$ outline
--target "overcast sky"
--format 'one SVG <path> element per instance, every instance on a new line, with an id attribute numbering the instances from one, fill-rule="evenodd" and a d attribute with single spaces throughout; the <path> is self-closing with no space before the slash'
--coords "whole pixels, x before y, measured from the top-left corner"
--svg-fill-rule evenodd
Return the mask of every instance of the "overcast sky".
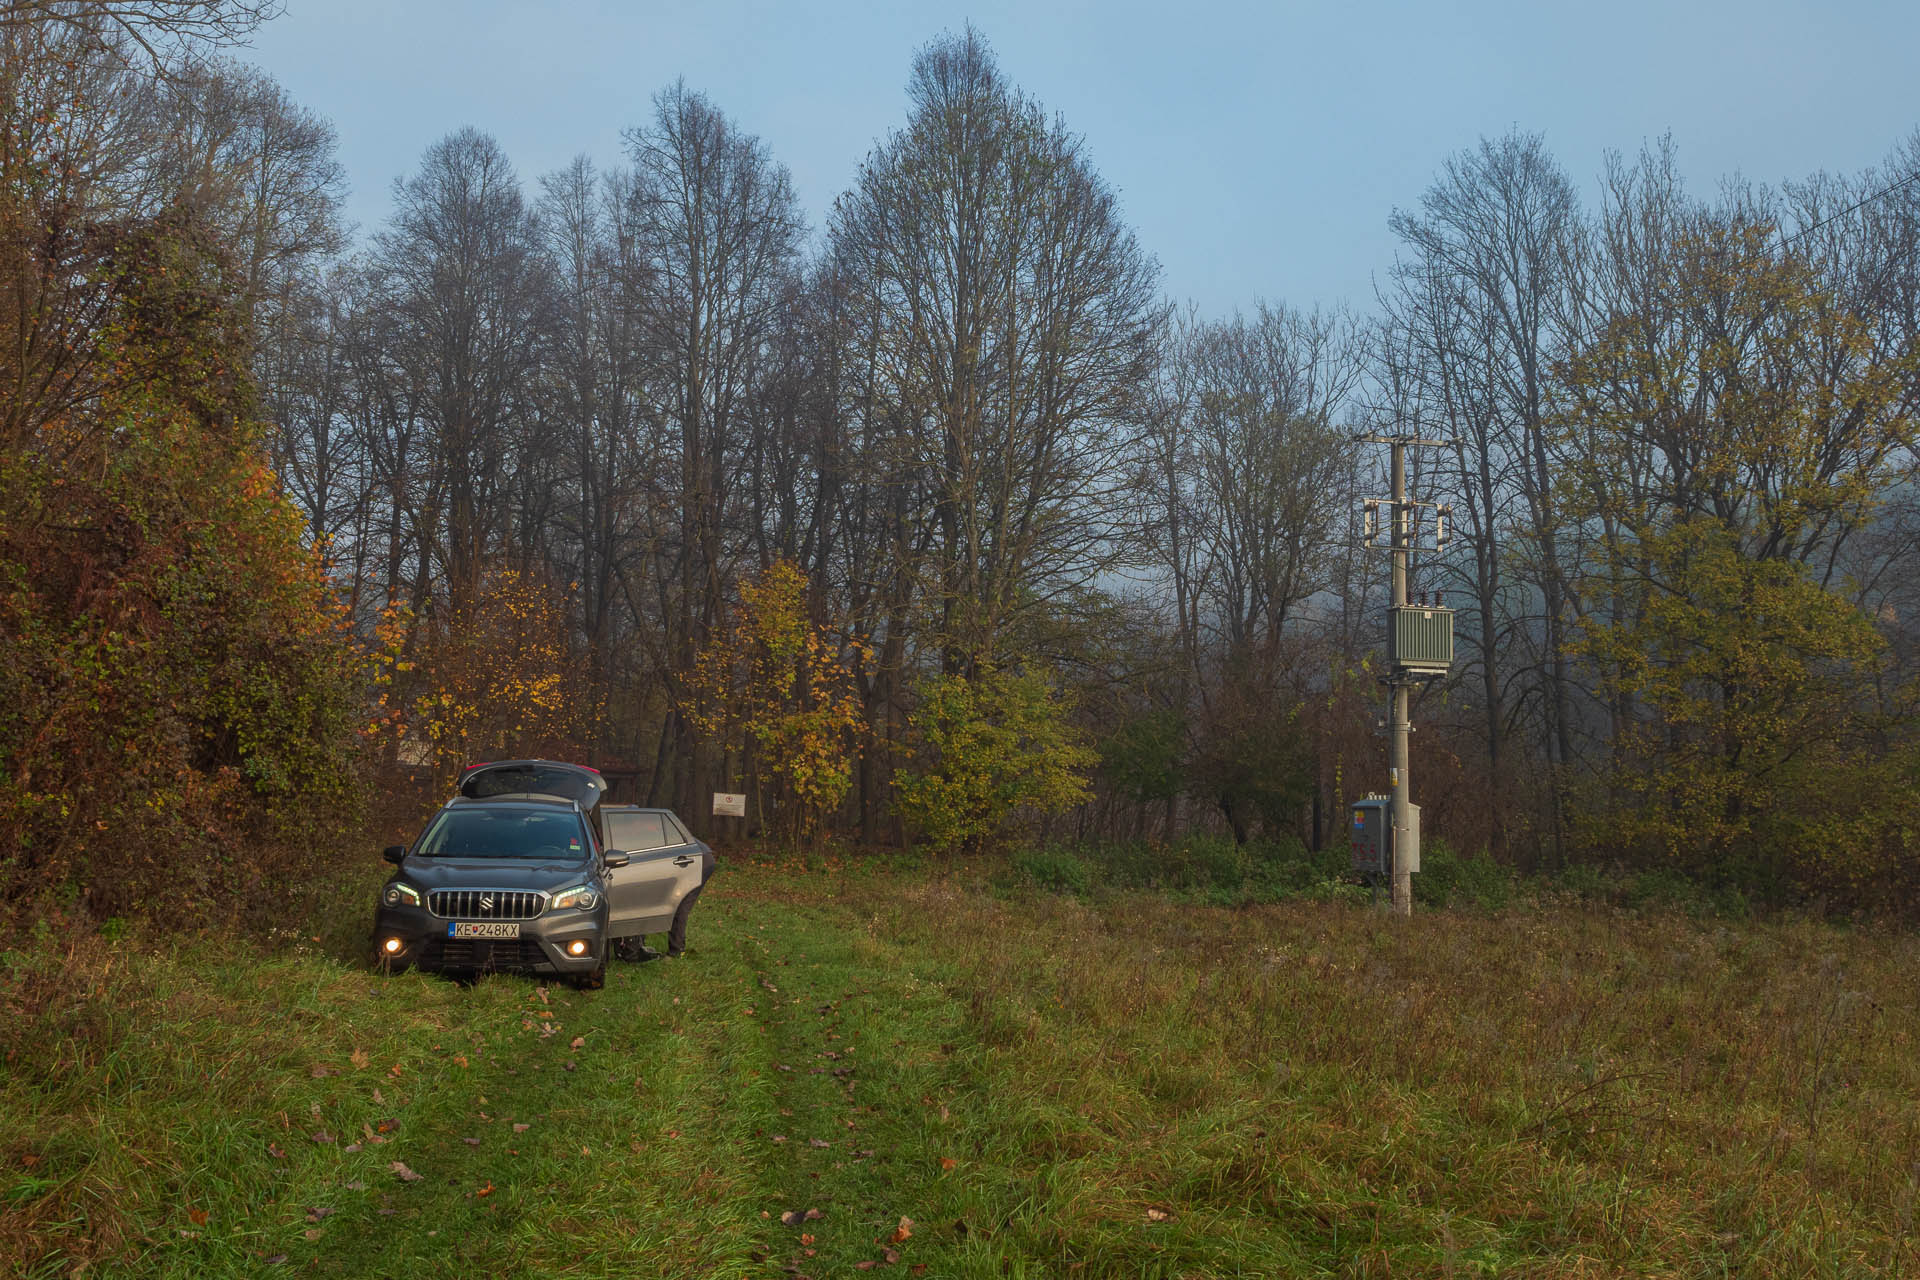
<path id="1" fill-rule="evenodd" d="M 498 137 L 528 184 L 583 152 L 604 168 L 622 162 L 620 130 L 647 120 L 657 90 L 682 75 L 785 163 L 816 231 L 874 143 L 903 122 L 909 62 L 927 41 L 970 20 L 990 42 L 1006 75 L 1080 133 L 1145 249 L 1162 262 L 1164 290 L 1217 316 L 1260 299 L 1370 307 L 1374 281 L 1392 261 L 1391 210 L 1415 205 L 1447 155 L 1514 127 L 1537 132 L 1589 194 L 1607 149 L 1628 151 L 1671 131 L 1690 181 L 1704 194 L 1729 173 L 1765 182 L 1876 165 L 1920 124 L 1920 3 L 1762 0 L 1618 0 L 1610 4 L 1464 2 L 1324 4 L 1022 0 L 946 5 L 909 2 L 780 3 L 775 0 L 293 0 L 246 52 L 306 106 L 334 122 L 353 189 L 347 211 L 365 236 L 386 219 L 391 186 L 436 138 L 467 124 Z"/>

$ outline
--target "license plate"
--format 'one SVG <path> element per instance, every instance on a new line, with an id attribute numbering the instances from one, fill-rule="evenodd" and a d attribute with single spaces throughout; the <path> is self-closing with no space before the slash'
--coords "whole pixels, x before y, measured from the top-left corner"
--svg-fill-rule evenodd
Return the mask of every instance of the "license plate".
<path id="1" fill-rule="evenodd" d="M 449 923 L 447 937 L 454 939 L 514 939 L 520 936 L 520 922 L 457 921 Z"/>

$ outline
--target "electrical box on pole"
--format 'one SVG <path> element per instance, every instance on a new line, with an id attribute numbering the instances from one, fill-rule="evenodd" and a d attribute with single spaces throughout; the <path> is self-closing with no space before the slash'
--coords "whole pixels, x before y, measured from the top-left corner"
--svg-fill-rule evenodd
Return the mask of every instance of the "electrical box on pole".
<path id="1" fill-rule="evenodd" d="M 1400 605 L 1391 608 L 1388 634 L 1389 664 L 1396 671 L 1423 674 L 1445 674 L 1452 665 L 1454 649 L 1454 610 L 1442 606 Z"/>
<path id="2" fill-rule="evenodd" d="M 1374 882 L 1384 882 L 1391 878 L 1395 831 L 1393 797 L 1386 795 L 1370 795 L 1351 804 L 1350 848 L 1352 872 Z M 1409 855 L 1408 873 L 1419 872 L 1419 806 L 1407 804 L 1409 830 L 1402 846 Z"/>

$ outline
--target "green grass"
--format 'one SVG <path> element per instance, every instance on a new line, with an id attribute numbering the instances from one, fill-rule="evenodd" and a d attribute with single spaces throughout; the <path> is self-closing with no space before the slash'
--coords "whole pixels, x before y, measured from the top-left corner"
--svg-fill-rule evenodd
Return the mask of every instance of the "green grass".
<path id="1" fill-rule="evenodd" d="M 832 865 L 824 870 L 730 867 L 702 897 L 688 959 L 618 966 L 596 994 L 499 977 L 468 987 L 421 975 L 381 978 L 353 963 L 377 871 L 276 944 L 42 938 L 7 954 L 0 985 L 0 1276 L 849 1276 L 864 1262 L 926 1276 L 1912 1275 L 1920 1126 L 1914 938 L 1807 924 L 1720 924 L 1583 907 L 1425 913 L 1403 922 L 1339 900 L 1230 908 L 1107 889 L 1091 900 L 1024 888 L 1008 865 L 949 871 Z"/>

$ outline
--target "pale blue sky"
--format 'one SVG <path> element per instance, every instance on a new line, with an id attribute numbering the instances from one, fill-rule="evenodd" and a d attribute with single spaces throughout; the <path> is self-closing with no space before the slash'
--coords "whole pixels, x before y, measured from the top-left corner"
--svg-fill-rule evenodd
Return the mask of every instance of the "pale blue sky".
<path id="1" fill-rule="evenodd" d="M 390 186 L 437 137 L 469 123 L 499 138 L 527 183 L 584 151 L 604 168 L 621 162 L 620 129 L 646 120 L 655 91 L 682 75 L 786 163 L 816 231 L 876 140 L 903 121 L 910 58 L 932 37 L 972 20 L 1012 79 L 1082 135 L 1144 247 L 1162 262 L 1166 292 L 1218 315 L 1261 299 L 1371 307 L 1373 281 L 1391 262 L 1390 211 L 1415 204 L 1448 154 L 1515 126 L 1538 133 L 1589 194 L 1607 148 L 1630 151 L 1671 130 L 1690 181 L 1703 193 L 1732 172 L 1765 182 L 1876 165 L 1920 124 L 1920 4 L 1759 0 L 1705 2 L 1286 4 L 968 0 L 967 4 L 565 0 L 293 0 L 246 52 L 306 106 L 334 121 L 353 190 L 348 213 L 367 234 L 387 217 Z"/>

